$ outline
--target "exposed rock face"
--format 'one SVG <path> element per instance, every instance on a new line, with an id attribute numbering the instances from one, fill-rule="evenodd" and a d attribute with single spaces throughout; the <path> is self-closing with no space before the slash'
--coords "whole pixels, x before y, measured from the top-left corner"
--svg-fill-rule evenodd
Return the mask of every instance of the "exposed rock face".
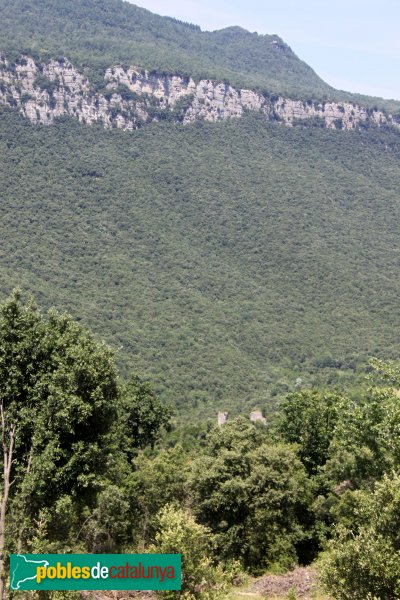
<path id="1" fill-rule="evenodd" d="M 40 123 L 46 125 L 52 124 L 56 118 L 67 115 L 77 117 L 82 123 L 93 123 L 101 120 L 106 128 L 114 126 L 128 130 L 136 129 L 141 120 L 139 113 L 141 103 L 124 102 L 120 95 L 110 93 L 110 97 L 92 92 L 89 81 L 73 67 L 69 61 L 52 60 L 46 64 L 37 64 L 31 57 L 23 57 L 17 65 L 10 65 L 4 58 L 0 58 L 0 102 L 9 106 L 14 106 L 19 108 L 22 114 L 34 123 Z"/>
<path id="2" fill-rule="evenodd" d="M 363 125 L 372 124 L 379 126 L 389 125 L 400 129 L 400 119 L 378 110 L 367 109 L 355 104 L 340 102 L 316 103 L 278 97 L 267 97 L 251 90 L 237 90 L 228 84 L 209 80 L 202 80 L 197 83 L 191 78 L 174 75 L 161 75 L 132 67 L 127 69 L 117 66 L 107 69 L 104 80 L 104 88 L 101 92 L 93 89 L 88 80 L 66 59 L 52 60 L 44 64 L 38 63 L 30 57 L 24 56 L 15 64 L 11 64 L 0 54 L 0 104 L 18 108 L 23 115 L 33 122 L 48 125 L 53 123 L 56 118 L 64 116 L 74 116 L 84 123 L 102 122 L 105 128 L 116 127 L 125 130 L 133 130 L 149 122 L 164 119 L 190 124 L 199 118 L 212 122 L 241 117 L 245 111 L 260 111 L 268 120 L 279 120 L 291 127 L 296 121 L 319 120 L 322 126 L 334 129 L 355 129 Z"/>

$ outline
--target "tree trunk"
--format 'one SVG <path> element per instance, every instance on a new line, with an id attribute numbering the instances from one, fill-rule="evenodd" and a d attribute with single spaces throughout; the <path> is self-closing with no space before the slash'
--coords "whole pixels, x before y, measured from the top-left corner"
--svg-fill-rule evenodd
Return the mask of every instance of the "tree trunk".
<path id="1" fill-rule="evenodd" d="M 17 547 L 17 554 L 21 554 L 23 546 L 24 524 L 24 520 L 22 514 L 21 517 L 21 525 L 19 529 Z M 27 466 L 26 471 L 26 475 L 29 475 L 32 463 L 33 457 L 33 444 L 30 449 Z"/>
<path id="2" fill-rule="evenodd" d="M 10 481 L 15 435 L 15 425 L 12 426 L 9 431 L 9 440 L 6 439 L 6 427 L 3 404 L 0 407 L 1 417 L 2 435 L 3 457 L 3 487 L 0 508 L 0 600 L 5 599 L 5 581 L 6 579 L 4 553 L 5 549 L 5 536 L 6 514 L 9 492 L 12 482 Z"/>

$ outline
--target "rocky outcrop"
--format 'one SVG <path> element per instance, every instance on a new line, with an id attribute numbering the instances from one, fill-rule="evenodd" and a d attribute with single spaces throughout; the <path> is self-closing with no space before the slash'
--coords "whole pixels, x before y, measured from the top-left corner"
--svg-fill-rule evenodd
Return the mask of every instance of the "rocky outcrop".
<path id="1" fill-rule="evenodd" d="M 55 119 L 64 116 L 74 116 L 81 122 L 89 124 L 100 121 L 107 127 L 115 126 L 127 130 L 136 128 L 143 120 L 140 112 L 141 102 L 124 102 L 120 95 L 111 93 L 109 97 L 104 94 L 96 93 L 92 90 L 89 82 L 68 60 L 52 60 L 45 64 L 37 64 L 31 57 L 22 57 L 17 64 L 10 65 L 4 58 L 0 58 L 0 102 L 6 105 L 19 108 L 20 112 L 32 122 L 47 125 L 53 124 Z"/>
<path id="2" fill-rule="evenodd" d="M 191 78 L 178 75 L 164 75 L 132 67 L 115 66 L 106 70 L 103 89 L 94 89 L 89 80 L 66 59 L 51 60 L 45 64 L 36 62 L 32 57 L 24 56 L 13 64 L 0 55 L 0 104 L 18 108 L 22 114 L 34 123 L 50 125 L 58 118 L 65 116 L 75 116 L 80 122 L 89 124 L 100 122 L 107 128 L 115 127 L 125 130 L 133 130 L 147 123 L 164 119 L 189 124 L 199 119 L 214 122 L 241 117 L 247 111 L 257 111 L 270 120 L 278 120 L 291 127 L 296 123 L 314 123 L 331 129 L 354 129 L 372 124 L 378 126 L 386 125 L 400 128 L 400 119 L 379 110 L 367 109 L 356 104 L 341 102 L 308 102 L 280 97 L 268 96 L 246 89 L 238 90 L 226 83 L 204 80 L 196 82 Z"/>

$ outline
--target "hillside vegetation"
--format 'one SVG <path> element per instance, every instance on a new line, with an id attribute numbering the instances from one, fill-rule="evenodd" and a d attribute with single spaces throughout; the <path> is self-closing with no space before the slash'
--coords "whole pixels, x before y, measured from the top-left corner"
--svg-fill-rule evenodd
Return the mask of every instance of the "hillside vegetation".
<path id="1" fill-rule="evenodd" d="M 168 436 L 170 412 L 135 374 L 123 382 L 118 375 L 110 349 L 69 316 L 53 310 L 46 318 L 32 301 L 25 303 L 17 291 L 0 306 L 0 397 L 4 467 L 1 488 L 0 590 L 1 600 L 8 598 L 8 573 L 12 588 L 23 592 L 33 584 L 28 577 L 18 581 L 17 567 L 9 571 L 10 553 L 88 554 L 179 553 L 182 559 L 181 591 L 157 591 L 159 600 L 228 600 L 233 584 L 243 582 L 246 574 L 281 573 L 316 560 L 322 586 L 336 600 L 394 600 L 400 597 L 399 523 L 400 489 L 399 397 L 400 363 L 371 361 L 371 389 L 355 401 L 335 393 L 299 392 L 289 395 L 280 407 L 275 427 L 252 423 L 241 416 L 222 425 L 207 427 L 183 447 Z M 262 577 L 250 591 L 231 595 L 230 599 L 286 592 L 286 599 L 318 597 L 314 570 L 296 569 L 284 577 Z M 80 600 L 79 592 L 47 592 L 42 589 L 39 596 L 47 600 Z M 53 579 L 49 570 L 44 570 L 43 581 Z M 149 575 L 144 582 L 147 588 L 154 585 Z"/>
<path id="2" fill-rule="evenodd" d="M 234 27 L 214 32 L 202 32 L 199 27 L 156 15 L 144 9 L 119 0 L 90 0 L 84 3 L 79 0 L 16 0 L 0 0 L 0 32 L 2 49 L 20 51 L 25 49 L 49 56 L 65 55 L 74 62 L 98 71 L 98 75 L 102 76 L 106 68 L 114 64 L 125 63 L 165 72 L 185 74 L 200 78 L 228 79 L 233 83 L 244 83 L 248 86 L 264 86 L 271 91 L 314 92 L 327 93 L 330 88 L 276 36 L 271 35 L 261 36 L 250 33 L 238 27 Z"/>
<path id="3" fill-rule="evenodd" d="M 246 411 L 258 404 L 265 410 L 300 377 L 304 383 L 354 380 L 354 370 L 371 355 L 394 356 L 397 352 L 399 277 L 398 267 L 400 156 L 398 133 L 379 130 L 345 133 L 314 129 L 289 129 L 250 115 L 239 122 L 185 126 L 161 122 L 130 134 L 81 126 L 69 119 L 49 128 L 36 128 L 11 111 L 3 111 L 0 120 L 0 175 L 2 182 L 2 253 L 0 285 L 3 296 L 16 284 L 35 293 L 41 303 L 67 309 L 121 350 L 123 368 L 134 368 L 151 377 L 159 391 L 190 414 L 194 408 L 209 416 L 219 407 Z"/>

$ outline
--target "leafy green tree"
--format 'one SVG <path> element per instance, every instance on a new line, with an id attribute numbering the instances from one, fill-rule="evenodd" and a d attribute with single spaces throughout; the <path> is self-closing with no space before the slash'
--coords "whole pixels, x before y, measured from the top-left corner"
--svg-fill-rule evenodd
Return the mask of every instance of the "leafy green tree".
<path id="1" fill-rule="evenodd" d="M 335 536 L 328 546 L 327 551 L 320 561 L 321 579 L 328 592 L 339 600 L 397 600 L 400 596 L 400 476 L 396 474 L 390 477 L 385 476 L 382 481 L 376 483 L 373 491 L 360 491 L 352 492 L 353 500 L 353 512 L 350 519 L 347 514 L 347 523 L 338 525 Z"/>
<path id="2" fill-rule="evenodd" d="M 80 503 L 93 502 L 99 476 L 106 470 L 110 446 L 108 434 L 117 413 L 118 387 L 112 353 L 107 346 L 98 343 L 92 336 L 68 316 L 51 312 L 46 320 L 33 303 L 23 304 L 19 293 L 15 292 L 0 308 L 0 406 L 2 426 L 3 464 L 2 498 L 0 520 L 0 565 L 2 580 L 4 576 L 5 537 L 7 532 L 17 543 L 15 549 L 22 550 L 32 532 L 32 527 L 41 510 L 54 505 L 61 496 L 69 495 Z M 50 531 L 49 535 L 57 537 L 58 531 Z"/>
<path id="3" fill-rule="evenodd" d="M 130 475 L 127 484 L 127 490 L 131 503 L 132 516 L 135 524 L 135 532 L 136 544 L 140 547 L 146 547 L 154 535 L 157 528 L 157 515 L 163 507 L 174 502 L 180 505 L 184 503 L 187 493 L 188 465 L 189 457 L 179 445 L 167 450 L 161 450 L 154 456 L 147 458 L 143 452 L 138 455 L 133 464 L 133 471 Z"/>
<path id="4" fill-rule="evenodd" d="M 267 442 L 265 433 L 243 419 L 238 419 L 224 425 L 213 433 L 206 453 L 193 462 L 191 481 L 194 510 L 199 522 L 209 526 L 214 534 L 220 555 L 226 559 L 232 558 L 240 560 L 245 566 L 255 570 L 261 570 L 276 563 L 289 568 L 296 560 L 296 544 L 305 538 L 303 523 L 310 500 L 310 491 L 308 478 L 304 468 L 296 454 L 296 449 L 287 444 Z"/>
<path id="5" fill-rule="evenodd" d="M 350 481 L 353 487 L 363 486 L 368 481 L 373 481 L 381 478 L 384 473 L 400 469 L 400 382 L 399 365 L 395 362 L 386 362 L 374 360 L 372 364 L 371 379 L 374 385 L 370 389 L 366 395 L 357 402 L 350 402 L 346 405 L 341 405 L 340 418 L 337 423 L 329 452 L 330 457 L 324 468 L 325 475 L 331 486 L 343 481 Z"/>
<path id="6" fill-rule="evenodd" d="M 83 531 L 86 548 L 95 553 L 115 553 L 127 546 L 131 538 L 131 522 L 130 505 L 125 490 L 115 485 L 108 485 L 105 489 L 98 494 L 96 507 L 84 524 Z"/>
<path id="7" fill-rule="evenodd" d="M 281 418 L 279 426 L 280 433 L 286 442 L 298 444 L 299 448 L 299 455 L 309 474 L 315 476 L 319 467 L 325 464 L 329 456 L 329 448 L 335 432 L 335 426 L 347 401 L 334 393 L 322 393 L 318 391 L 304 391 L 288 395 L 281 405 Z"/>
<path id="8" fill-rule="evenodd" d="M 153 391 L 149 383 L 141 381 L 137 375 L 132 375 L 122 394 L 120 405 L 120 419 L 118 425 L 118 434 L 124 441 L 124 446 L 128 453 L 130 448 L 135 453 L 139 449 L 149 446 L 153 447 L 159 436 L 161 429 L 168 425 L 171 415 L 171 408 L 161 403 Z"/>
<path id="9" fill-rule="evenodd" d="M 212 556 L 213 538 L 210 530 L 206 527 L 197 523 L 191 514 L 173 505 L 168 505 L 162 509 L 158 516 L 159 528 L 152 551 L 163 553 L 178 553 L 182 555 L 182 587 L 180 592 L 159 592 L 160 596 L 167 599 L 180 598 L 187 600 L 217 600 L 226 596 L 229 582 L 229 574 L 219 565 L 214 565 Z"/>

